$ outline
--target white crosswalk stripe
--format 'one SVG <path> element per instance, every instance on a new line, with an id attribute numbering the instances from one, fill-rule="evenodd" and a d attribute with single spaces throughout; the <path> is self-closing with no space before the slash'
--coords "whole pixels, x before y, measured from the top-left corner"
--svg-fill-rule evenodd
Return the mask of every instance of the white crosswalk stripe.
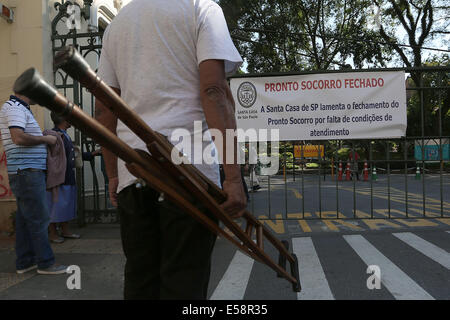
<path id="1" fill-rule="evenodd" d="M 399 300 L 428 300 L 441 299 L 447 295 L 445 288 L 449 273 L 439 275 L 428 272 L 422 276 L 419 271 L 421 267 L 417 265 L 405 263 L 397 265 L 389 259 L 389 253 L 368 241 L 365 235 L 336 235 L 337 238 L 344 239 L 345 250 L 347 259 L 343 262 L 350 264 L 356 262 L 352 259 L 360 259 L 368 266 L 378 266 L 381 272 L 381 280 L 383 292 L 378 296 L 386 298 L 393 297 Z M 299 258 L 299 271 L 302 288 L 301 293 L 285 292 L 281 293 L 288 299 L 307 300 L 333 300 L 337 297 L 344 297 L 349 296 L 348 292 L 333 292 L 341 287 L 336 285 L 336 278 L 326 278 L 339 276 L 339 273 L 326 274 L 332 270 L 336 270 L 321 264 L 327 261 L 335 263 L 329 256 L 330 251 L 321 252 L 323 245 L 319 243 L 315 244 L 315 236 L 292 238 L 292 250 Z M 261 264 L 254 265 L 254 260 L 238 251 L 236 251 L 226 271 L 217 285 L 210 298 L 212 300 L 243 300 L 248 295 L 254 299 L 254 297 L 264 296 L 263 289 L 261 293 L 252 291 L 258 287 L 250 287 L 251 293 L 247 288 L 250 278 L 254 276 L 253 271 L 257 274 L 261 275 L 261 270 L 256 268 L 265 268 L 265 272 L 270 272 L 268 267 Z M 410 246 L 415 252 L 420 253 L 430 259 L 435 266 L 441 265 L 450 271 L 450 254 L 444 249 L 435 244 L 428 241 L 411 232 L 394 232 L 392 235 L 399 239 L 395 246 L 400 246 L 404 243 Z M 266 278 L 253 280 L 266 282 L 263 287 L 270 288 L 269 282 L 281 281 L 271 275 Z M 410 259 L 414 253 L 409 250 L 399 250 L 398 255 L 405 255 L 405 259 Z M 360 288 L 366 290 L 366 286 L 359 283 L 357 285 L 349 283 L 349 288 Z M 277 296 L 275 292 L 270 291 L 270 300 Z M 337 241 L 335 251 L 339 252 L 340 248 L 338 244 L 343 242 Z M 435 286 L 436 281 L 443 284 L 440 289 Z M 361 292 L 363 296 L 371 297 L 366 291 Z M 356 276 L 354 281 L 361 281 L 361 276 Z M 348 272 L 345 276 L 351 281 Z M 427 264 L 427 268 L 434 267 Z M 386 238 L 391 235 L 386 233 Z M 448 235 L 450 231 L 445 231 Z M 431 289 L 430 293 L 426 291 Z"/>
<path id="2" fill-rule="evenodd" d="M 311 238 L 309 237 L 302 238 L 293 238 L 292 241 L 293 251 L 299 258 L 299 272 L 301 279 L 302 291 L 296 295 L 298 300 L 334 300 L 334 297 L 332 293 L 322 267 Z"/>
<path id="3" fill-rule="evenodd" d="M 213 293 L 210 298 L 210 300 L 242 300 L 244 296 L 248 282 L 253 266 L 254 260 L 239 251 L 236 252 L 226 272 Z"/>
<path id="4" fill-rule="evenodd" d="M 420 252 L 443 266 L 448 269 L 450 269 L 450 254 L 444 250 L 410 232 L 406 232 L 404 233 L 394 233 L 393 235 L 409 245 Z"/>
<path id="5" fill-rule="evenodd" d="M 381 280 L 384 285 L 396 299 L 405 300 L 434 300 L 434 298 L 429 294 L 413 280 L 379 251 L 368 241 L 362 235 L 345 235 L 344 238 L 347 242 L 360 257 L 368 266 L 373 265 L 379 266 L 381 273 Z"/>

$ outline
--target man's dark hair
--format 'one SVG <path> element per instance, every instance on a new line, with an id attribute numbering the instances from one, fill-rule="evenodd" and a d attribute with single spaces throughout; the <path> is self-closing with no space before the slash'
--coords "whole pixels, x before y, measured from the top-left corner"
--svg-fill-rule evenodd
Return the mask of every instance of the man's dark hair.
<path id="1" fill-rule="evenodd" d="M 53 112 L 52 111 L 50 115 L 53 122 L 55 126 L 57 126 L 66 120 L 65 119 L 65 118 L 61 117 L 63 116 L 60 116 Z"/>

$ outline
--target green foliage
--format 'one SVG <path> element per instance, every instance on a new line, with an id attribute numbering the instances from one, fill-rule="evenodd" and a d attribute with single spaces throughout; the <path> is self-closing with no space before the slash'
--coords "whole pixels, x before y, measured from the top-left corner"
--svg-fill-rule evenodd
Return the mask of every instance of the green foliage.
<path id="1" fill-rule="evenodd" d="M 306 168 L 311 168 L 309 169 L 314 168 L 319 168 L 319 164 L 315 163 L 306 163 Z"/>
<path id="2" fill-rule="evenodd" d="M 409 95 L 407 113 L 408 121 L 407 136 L 422 136 L 422 132 L 425 136 L 439 136 L 442 132 L 442 135 L 446 136 L 450 135 L 450 74 L 447 72 L 425 72 L 422 74 L 424 87 L 447 87 L 447 89 L 439 90 L 423 90 L 423 116 L 422 118 L 421 97 L 419 91 L 408 91 Z M 445 55 L 442 57 L 434 57 L 425 62 L 425 66 L 450 66 L 450 55 Z M 416 83 L 409 79 L 408 86 L 413 89 Z M 422 131 L 422 121 L 423 122 L 423 133 Z M 442 118 L 442 124 L 440 122 Z"/>
<path id="3" fill-rule="evenodd" d="M 291 162 L 287 162 L 289 163 L 286 163 L 286 169 L 290 170 L 288 169 L 292 170 L 294 166 L 294 170 L 300 170 L 300 166 L 299 165 L 295 165 Z"/>
<path id="4" fill-rule="evenodd" d="M 292 152 L 284 152 L 281 156 L 283 157 L 281 158 L 285 160 L 284 161 L 288 162 L 292 162 L 294 156 Z"/>
<path id="5" fill-rule="evenodd" d="M 361 67 L 364 63 L 383 66 L 385 62 L 390 59 L 390 50 L 382 47 L 377 43 L 381 38 L 377 33 L 367 28 L 369 16 L 367 9 L 373 1 L 365 0 L 255 0 L 250 1 L 234 0 L 217 0 L 223 9 L 233 38 L 242 56 L 246 58 L 248 64 L 247 68 L 250 73 L 298 71 L 308 69 L 320 69 L 343 68 L 347 66 L 347 59 L 351 58 L 356 66 Z"/>
<path id="6" fill-rule="evenodd" d="M 448 0 L 264 0 L 216 0 L 223 8 L 233 39 L 241 54 L 248 62 L 247 70 L 252 73 L 271 72 L 284 72 L 306 70 L 321 70 L 347 68 L 350 60 L 355 68 L 386 66 L 386 63 L 395 59 L 406 67 L 421 66 L 423 62 L 422 49 L 432 40 L 448 33 Z M 413 78 L 418 86 L 417 79 L 413 74 Z"/>
<path id="7" fill-rule="evenodd" d="M 348 154 L 349 154 L 351 149 L 349 148 L 342 148 L 337 151 L 337 152 L 339 160 L 343 161 L 348 159 Z"/>

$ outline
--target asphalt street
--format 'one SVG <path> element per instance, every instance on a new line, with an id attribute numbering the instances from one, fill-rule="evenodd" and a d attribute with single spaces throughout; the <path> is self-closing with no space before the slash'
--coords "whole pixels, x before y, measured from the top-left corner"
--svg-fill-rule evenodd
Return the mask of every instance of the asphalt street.
<path id="1" fill-rule="evenodd" d="M 285 181 L 283 175 L 270 179 L 270 191 L 268 178 L 261 177 L 261 190 L 251 194 L 249 208 L 277 238 L 287 240 L 291 249 L 299 257 L 299 270 L 302 287 L 301 293 L 293 292 L 291 285 L 287 280 L 277 277 L 272 269 L 243 255 L 230 242 L 218 237 L 213 254 L 208 298 L 212 300 L 312 300 L 431 299 L 450 300 L 450 204 L 448 192 L 449 176 L 427 176 L 425 181 L 416 180 L 414 176 L 379 176 L 376 182 L 346 181 L 338 182 L 309 175 L 295 181 L 289 176 Z M 74 225 L 74 231 L 81 234 L 83 238 L 52 245 L 59 263 L 79 266 L 81 271 L 81 288 L 72 290 L 67 287 L 68 274 L 56 276 L 44 276 L 32 271 L 20 276 L 15 273 L 14 239 L 10 238 L 0 239 L 0 300 L 42 299 L 93 300 L 119 300 L 123 298 L 123 274 L 125 259 L 122 250 L 118 224 L 90 224 L 78 230 Z M 278 254 L 272 246 L 265 242 L 265 251 L 273 260 L 278 261 Z M 244 228 L 243 221 L 236 221 Z"/>
<path id="2" fill-rule="evenodd" d="M 300 293 L 293 292 L 291 285 L 287 280 L 279 278 L 269 267 L 251 259 L 237 251 L 225 241 L 218 241 L 213 259 L 213 269 L 208 297 L 212 300 L 368 300 L 417 300 L 450 299 L 450 227 L 435 228 L 429 229 L 421 229 L 413 232 L 409 230 L 384 231 L 368 231 L 355 233 L 325 232 L 313 233 L 309 236 L 290 236 L 286 238 L 299 258 L 299 267 L 302 289 Z M 366 282 L 375 283 L 370 278 L 374 273 L 367 268 L 371 266 L 379 266 L 380 283 L 379 288 L 368 286 Z M 277 252 L 265 242 L 265 249 L 277 262 Z"/>
<path id="3" fill-rule="evenodd" d="M 308 174 L 295 176 L 295 182 L 293 175 L 289 174 L 286 179 L 282 176 L 268 177 L 258 177 L 260 184 L 262 188 L 250 196 L 249 210 L 257 217 L 264 216 L 270 219 L 276 219 L 278 214 L 283 219 L 290 218 L 288 214 L 301 214 L 301 218 L 380 218 L 391 217 L 396 218 L 419 217 L 450 217 L 450 195 L 448 191 L 450 184 L 450 175 L 425 175 L 424 179 L 416 180 L 415 175 L 378 175 L 377 180 L 361 181 L 354 180 L 350 181 L 337 181 L 328 175 L 326 177 Z M 249 185 L 249 177 L 245 177 Z"/>

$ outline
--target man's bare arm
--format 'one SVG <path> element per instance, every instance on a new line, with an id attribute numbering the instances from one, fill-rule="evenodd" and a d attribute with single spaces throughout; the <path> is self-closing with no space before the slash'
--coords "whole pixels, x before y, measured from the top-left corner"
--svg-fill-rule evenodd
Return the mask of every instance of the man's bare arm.
<path id="1" fill-rule="evenodd" d="M 117 197 L 116 192 L 118 185 L 118 177 L 117 160 L 117 156 L 113 153 L 103 147 L 102 146 L 101 151 L 104 159 L 105 167 L 109 181 L 109 188 L 110 198 L 113 204 L 113 205 L 117 206 Z M 100 100 L 96 99 L 95 108 L 95 119 L 104 125 L 107 129 L 116 134 L 117 124 L 117 118 Z M 120 96 L 120 89 L 116 88 L 111 88 Z"/>
<path id="2" fill-rule="evenodd" d="M 238 217 L 242 215 L 246 205 L 246 200 L 243 188 L 241 176 L 240 166 L 237 162 L 237 141 L 234 135 L 229 138 L 226 133 L 227 129 L 236 129 L 236 124 L 234 110 L 234 101 L 226 79 L 223 60 L 206 60 L 201 63 L 199 67 L 200 77 L 200 89 L 202 105 L 207 123 L 209 128 L 213 128 L 218 130 L 222 133 L 223 139 L 223 145 L 219 151 L 222 155 L 225 178 L 223 185 L 224 190 L 227 194 L 227 201 L 223 204 L 223 208 L 233 217 Z M 227 152 L 233 152 L 233 163 L 227 163 Z"/>
<path id="3" fill-rule="evenodd" d="M 45 144 L 54 145 L 57 141 L 56 137 L 52 136 L 35 136 L 25 133 L 23 129 L 21 128 L 10 128 L 11 138 L 14 144 L 24 146 L 33 146 L 41 144 Z"/>

